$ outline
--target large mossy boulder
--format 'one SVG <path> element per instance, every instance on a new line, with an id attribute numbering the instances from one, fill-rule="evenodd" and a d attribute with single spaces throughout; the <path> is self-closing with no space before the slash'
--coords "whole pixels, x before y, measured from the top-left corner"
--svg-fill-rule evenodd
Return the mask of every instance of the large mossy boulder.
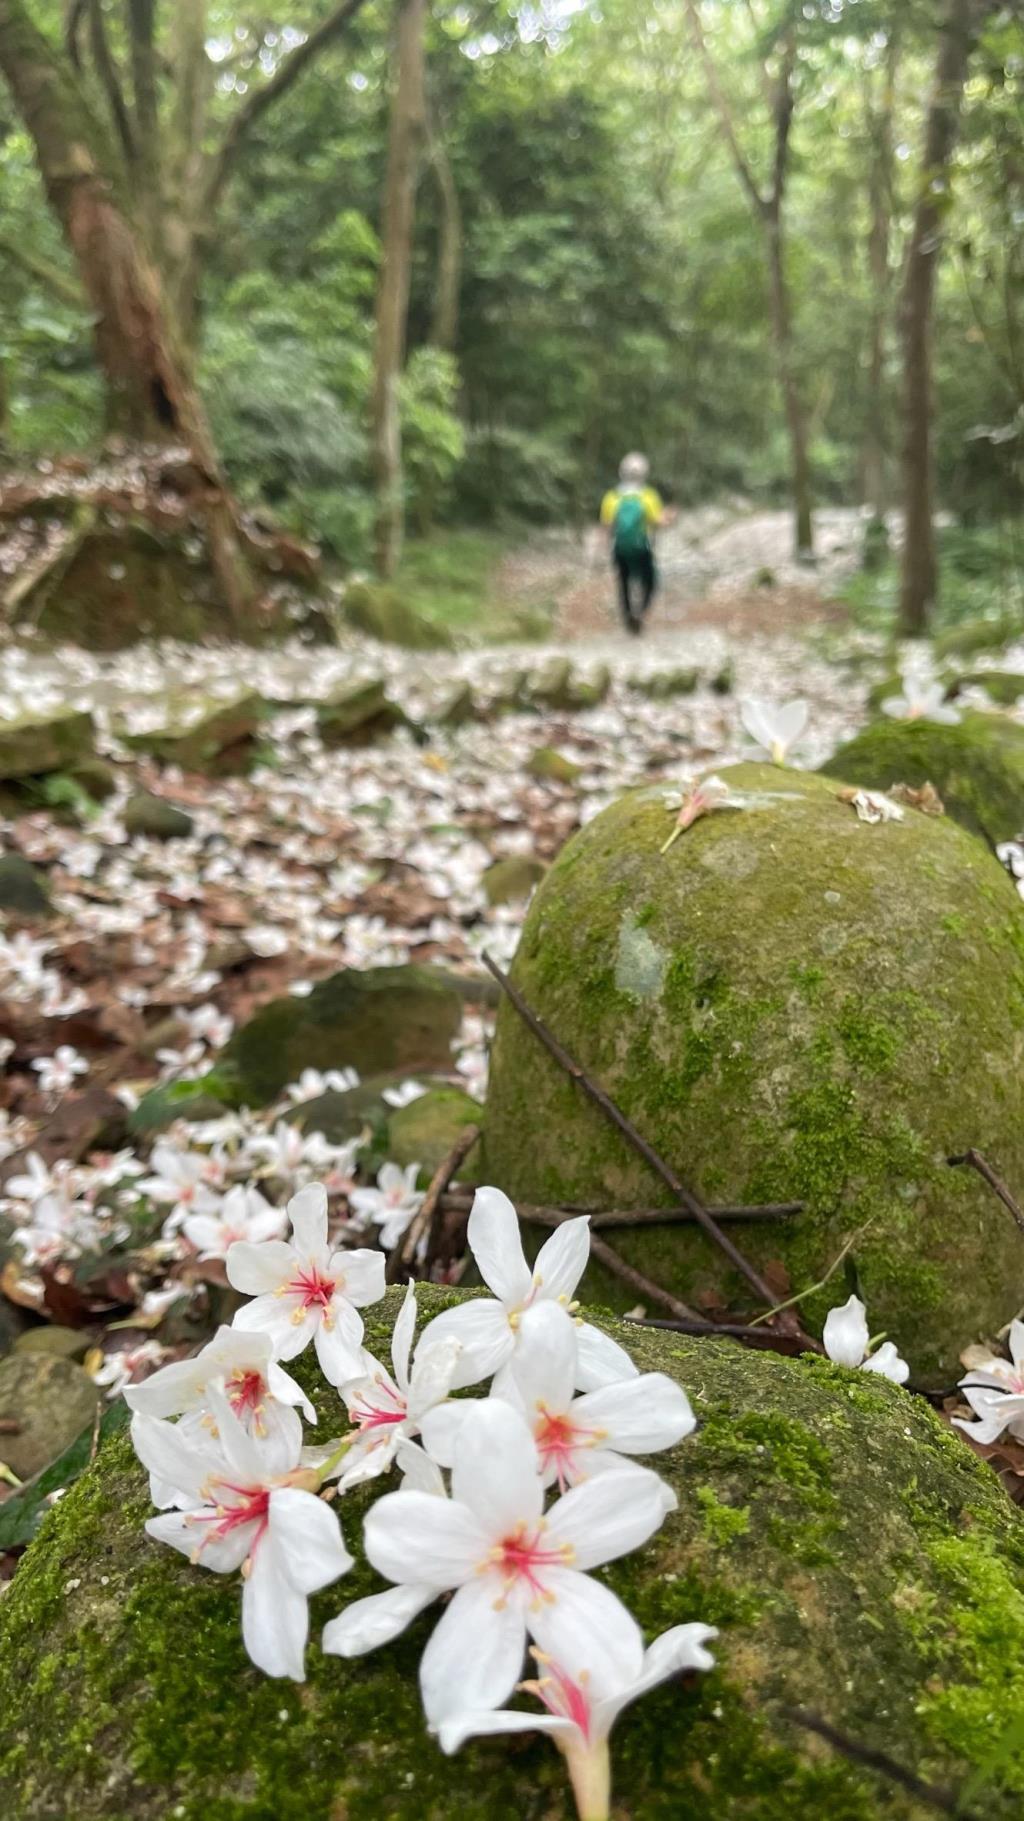
<path id="1" fill-rule="evenodd" d="M 159 763 L 213 776 L 233 775 L 248 770 L 257 754 L 259 732 L 265 717 L 265 706 L 259 694 L 241 691 L 228 700 L 218 702 L 185 692 L 168 702 L 166 720 L 159 728 L 141 733 L 118 729 L 125 744 L 156 759 Z"/>
<path id="2" fill-rule="evenodd" d="M 405 1106 L 393 1110 L 387 1122 L 387 1152 L 390 1159 L 404 1168 L 416 1161 L 426 1177 L 431 1177 L 452 1151 L 456 1143 L 468 1127 L 481 1127 L 483 1120 L 483 1107 L 463 1090 L 453 1085 L 437 1085 Z M 478 1182 L 480 1178 L 475 1148 L 468 1163 L 458 1173 L 460 1181 Z"/>
<path id="3" fill-rule="evenodd" d="M 656 1464 L 678 1491 L 680 1505 L 647 1547 L 597 1573 L 627 1601 L 650 1637 L 675 1624 L 699 1619 L 719 1626 L 716 1669 L 703 1678 L 666 1684 L 625 1711 L 612 1737 L 616 1821 L 812 1821 L 925 1821 L 928 1811 L 783 1719 L 782 1706 L 804 1706 L 926 1780 L 958 1788 L 1024 1717 L 1024 1522 L 990 1472 L 924 1403 L 882 1380 L 831 1366 L 617 1327 L 640 1368 L 667 1371 L 689 1391 L 699 1430 Z M 382 1586 L 361 1557 L 361 1516 L 380 1486 L 347 1495 L 340 1514 L 356 1568 L 314 1601 L 305 1685 L 266 1679 L 248 1662 L 241 1643 L 239 1577 L 208 1573 L 145 1536 L 148 1484 L 125 1436 L 105 1441 L 94 1465 L 48 1516 L 0 1608 L 0 1813 L 14 1821 L 356 1821 L 569 1821 L 574 1812 L 561 1759 L 540 1737 L 474 1743 L 447 1760 L 424 1730 L 415 1671 L 438 1613 L 428 1612 L 397 1642 L 353 1663 L 320 1655 L 319 1633 L 341 1605 Z M 1019 1752 L 1003 1751 L 980 1806 L 988 1821 L 1019 1817 L 1024 1780 Z M 330 1437 L 345 1424 L 338 1396 L 318 1377 L 311 1349 L 296 1365 Z M 367 1316 L 366 1346 L 385 1359 L 401 1291 Z M 448 1305 L 458 1293 L 421 1289 L 423 1315 Z"/>
<path id="4" fill-rule="evenodd" d="M 326 1070 L 353 1066 L 363 1075 L 442 1070 L 451 1067 L 451 1043 L 461 1026 L 462 1000 L 457 991 L 428 966 L 408 965 L 365 970 L 345 969 L 323 980 L 305 998 L 288 997 L 271 1001 L 235 1032 L 222 1054 L 222 1067 L 235 1081 L 239 1098 L 249 1105 L 267 1104 L 306 1068 Z"/>
<path id="5" fill-rule="evenodd" d="M 90 713 L 69 709 L 42 716 L 27 715 L 12 720 L 0 721 L 0 779 L 5 781 L 73 770 L 78 764 L 91 758 L 93 753 L 94 723 Z"/>
<path id="6" fill-rule="evenodd" d="M 852 740 L 838 750 L 822 769 L 826 775 L 851 783 L 884 789 L 897 782 L 917 788 L 929 781 L 939 794 L 948 814 L 993 846 L 1024 832 L 1024 727 L 999 714 L 970 713 L 953 725 L 925 720 L 880 720 L 867 726 Z"/>
<path id="7" fill-rule="evenodd" d="M 865 1294 L 873 1327 L 891 1333 L 923 1382 L 949 1384 L 964 1344 L 1001 1327 L 1024 1301 L 1024 1249 L 1011 1219 L 975 1172 L 948 1168 L 946 1157 L 974 1145 L 997 1162 L 1010 1184 L 1024 1184 L 1024 921 L 1016 892 L 997 861 L 953 822 L 908 810 L 904 821 L 865 825 L 829 779 L 746 763 L 723 774 L 750 806 L 704 816 L 662 854 L 672 823 L 658 790 L 635 792 L 609 807 L 568 844 L 531 903 L 512 974 L 531 1007 L 707 1203 L 805 1201 L 800 1217 L 756 1222 L 735 1231 L 747 1253 L 785 1294 L 817 1284 L 849 1243 L 845 1269 Z M 501 1006 L 493 1049 L 485 1139 L 486 1177 L 525 1201 L 623 1209 L 670 1200 L 660 1180 L 545 1052 L 511 1005 Z M 750 1312 L 752 1292 L 696 1228 L 676 1225 L 617 1233 L 616 1244 L 632 1263 L 692 1305 Z M 845 1295 L 842 1275 L 802 1303 L 812 1324 Z M 601 1294 L 626 1307 L 636 1292 L 598 1276 Z"/>

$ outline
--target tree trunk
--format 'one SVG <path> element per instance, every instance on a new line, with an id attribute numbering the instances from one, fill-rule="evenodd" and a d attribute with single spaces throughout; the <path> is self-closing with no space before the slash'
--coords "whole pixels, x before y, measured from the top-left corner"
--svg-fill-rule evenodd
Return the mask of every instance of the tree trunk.
<path id="1" fill-rule="evenodd" d="M 932 388 L 931 335 L 935 277 L 941 244 L 941 225 L 948 198 L 948 168 L 958 132 L 960 106 L 975 34 L 987 9 L 983 0 L 947 0 L 925 126 L 920 184 L 905 263 L 900 313 L 903 345 L 903 395 L 904 433 L 902 467 L 904 525 L 899 628 L 903 637 L 923 636 L 928 630 L 936 598 L 937 580 L 933 512 Z"/>
<path id="2" fill-rule="evenodd" d="M 382 257 L 377 299 L 375 369 L 373 403 L 373 446 L 377 493 L 376 562 L 380 575 L 392 576 L 400 556 L 404 530 L 404 510 L 399 387 L 404 357 L 410 282 L 416 172 L 424 124 L 424 43 L 427 0 L 398 0 L 397 25 L 382 233 Z"/>
<path id="3" fill-rule="evenodd" d="M 813 552 L 812 500 L 806 416 L 800 385 L 795 373 L 789 292 L 785 269 L 784 247 L 780 209 L 769 205 L 764 211 L 772 333 L 789 440 L 794 517 L 795 546 L 798 557 L 810 558 Z"/>
<path id="4" fill-rule="evenodd" d="M 97 357 L 107 383 L 113 426 L 135 440 L 185 444 L 201 477 L 211 556 L 229 613 L 240 621 L 253 590 L 238 540 L 234 514 L 193 377 L 176 338 L 156 270 L 109 177 L 103 137 L 75 82 L 28 17 L 22 0 L 0 0 L 0 66 L 34 143 L 47 195 L 71 246 L 93 314 Z"/>
<path id="5" fill-rule="evenodd" d="M 886 403 L 887 336 L 891 293 L 890 244 L 893 191 L 893 116 L 897 50 L 895 39 L 891 39 L 882 79 L 881 105 L 873 107 L 870 90 L 866 93 L 865 122 L 870 147 L 868 178 L 869 212 L 870 217 L 867 248 L 871 293 L 868 333 L 868 368 L 866 380 L 865 419 L 861 464 L 862 497 L 876 520 L 883 521 L 889 505 L 889 444 Z"/>
<path id="6" fill-rule="evenodd" d="M 460 201 L 447 151 L 442 138 L 438 136 L 434 123 L 428 120 L 427 131 L 428 152 L 437 185 L 439 204 L 439 237 L 435 295 L 431 335 L 431 344 L 445 351 L 453 350 L 457 342 L 463 246 L 463 228 Z"/>
<path id="7" fill-rule="evenodd" d="M 206 158 L 204 149 L 212 70 L 206 49 L 208 0 L 176 0 L 171 29 L 171 58 L 175 73 L 173 104 L 164 125 L 164 205 L 161 258 L 167 286 L 182 340 L 193 351 L 199 339 L 199 295 L 203 261 L 210 238 L 205 200 Z"/>

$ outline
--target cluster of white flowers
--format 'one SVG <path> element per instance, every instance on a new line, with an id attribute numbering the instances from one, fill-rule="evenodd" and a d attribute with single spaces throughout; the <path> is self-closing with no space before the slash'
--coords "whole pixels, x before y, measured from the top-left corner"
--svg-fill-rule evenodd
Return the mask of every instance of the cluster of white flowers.
<path id="1" fill-rule="evenodd" d="M 624 1705 L 677 1670 L 710 1668 L 711 1628 L 698 1622 L 677 1626 L 646 1649 L 638 1624 L 621 1601 L 589 1572 L 645 1544 L 677 1504 L 666 1481 L 631 1458 L 674 1446 L 696 1426 L 687 1395 L 665 1374 L 641 1374 L 618 1343 L 577 1317 L 573 1295 L 589 1256 L 589 1220 L 569 1219 L 545 1242 L 532 1269 L 524 1257 L 515 1208 L 496 1188 L 479 1190 L 470 1220 L 469 1244 L 493 1299 L 471 1300 L 434 1318 L 414 1345 L 417 1309 L 411 1282 L 393 1331 L 391 1373 L 364 1349 L 362 1310 L 384 1296 L 384 1255 L 377 1249 L 331 1249 L 325 1189 L 309 1184 L 288 1205 L 291 1239 L 236 1240 L 226 1252 L 228 1281 L 253 1297 L 196 1357 L 167 1366 L 125 1393 L 133 1409 L 132 1436 L 161 1514 L 147 1521 L 147 1532 L 218 1573 L 243 1570 L 242 1629 L 248 1655 L 268 1675 L 304 1679 L 309 1597 L 352 1568 L 333 1497 L 398 1467 L 402 1484 L 373 1502 L 364 1520 L 364 1554 L 392 1587 L 348 1605 L 324 1629 L 324 1652 L 352 1658 L 394 1640 L 430 1603 L 452 1595 L 420 1661 L 420 1687 L 428 1726 L 448 1752 L 472 1734 L 545 1730 L 564 1754 L 582 1814 L 596 1821 L 609 1812 L 608 1734 Z M 301 1416 L 315 1422 L 313 1407 L 285 1367 L 310 1344 L 349 1413 L 347 1435 L 316 1448 L 304 1447 Z M 512 1711 L 503 1706 L 518 1686 L 539 1697 L 540 1712 Z M 528 1644 L 538 1664 L 537 1676 L 522 1682 Z M 488 1382 L 487 1392 L 453 1401 L 450 1393 Z"/>
<path id="2" fill-rule="evenodd" d="M 953 1421 L 976 1443 L 987 1445 L 994 1443 L 1006 1432 L 1017 1442 L 1024 1441 L 1024 1322 L 1015 1319 L 1010 1325 L 1008 1337 L 1010 1359 L 990 1354 L 979 1356 L 959 1384 L 976 1420 L 954 1417 Z"/>

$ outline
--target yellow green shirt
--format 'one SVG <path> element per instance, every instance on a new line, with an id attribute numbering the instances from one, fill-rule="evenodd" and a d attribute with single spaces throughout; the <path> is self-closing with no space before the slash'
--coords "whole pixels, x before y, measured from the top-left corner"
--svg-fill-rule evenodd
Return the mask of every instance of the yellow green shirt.
<path id="1" fill-rule="evenodd" d="M 607 492 L 603 498 L 600 514 L 600 521 L 603 526 L 609 527 L 613 525 L 620 502 L 626 495 L 638 492 L 642 501 L 648 526 L 651 530 L 661 524 L 664 510 L 662 500 L 657 491 L 650 487 L 637 488 L 629 487 L 618 487 Z"/>

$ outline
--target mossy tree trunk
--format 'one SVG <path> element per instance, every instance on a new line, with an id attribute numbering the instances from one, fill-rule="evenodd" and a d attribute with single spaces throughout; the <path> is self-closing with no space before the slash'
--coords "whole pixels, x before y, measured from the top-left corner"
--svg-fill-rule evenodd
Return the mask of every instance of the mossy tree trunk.
<path id="1" fill-rule="evenodd" d="M 417 171 L 425 127 L 424 85 L 426 0 L 398 0 L 382 231 L 382 257 L 377 299 L 374 390 L 372 411 L 374 461 L 377 489 L 376 563 L 380 575 L 390 578 L 398 565 L 404 533 L 404 507 L 399 388 L 405 352 Z"/>
<path id="2" fill-rule="evenodd" d="M 943 223 L 949 206 L 950 164 L 958 134 L 961 102 L 974 41 L 993 0 L 947 0 L 941 25 L 933 84 L 926 117 L 918 191 L 904 272 L 901 305 L 904 428 L 902 476 L 904 527 L 900 606 L 900 632 L 906 637 L 924 636 L 931 622 L 937 591 L 934 517 L 932 359 L 932 321 L 936 271 L 941 251 Z"/>

